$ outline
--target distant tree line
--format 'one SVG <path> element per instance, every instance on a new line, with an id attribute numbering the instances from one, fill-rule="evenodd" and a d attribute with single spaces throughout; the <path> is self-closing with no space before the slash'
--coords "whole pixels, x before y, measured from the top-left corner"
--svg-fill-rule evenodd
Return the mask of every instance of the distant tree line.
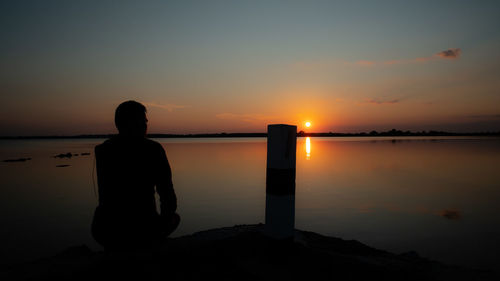
<path id="1" fill-rule="evenodd" d="M 408 131 L 404 131 L 393 129 L 388 131 L 382 132 L 378 132 L 374 130 L 368 133 L 364 132 L 354 133 L 337 133 L 333 132 L 323 133 L 307 133 L 303 131 L 298 132 L 298 136 L 323 137 L 345 137 L 384 136 L 500 136 L 500 132 L 479 132 L 461 133 L 457 133 L 441 131 L 433 131 L 435 130 L 414 132 Z"/>
<path id="2" fill-rule="evenodd" d="M 432 130 L 428 131 L 421 131 L 415 132 L 393 129 L 385 132 L 379 132 L 374 130 L 368 133 L 367 132 L 351 133 L 328 132 L 316 133 L 312 133 L 301 131 L 298 132 L 297 136 L 302 137 L 365 137 L 388 136 L 500 136 L 500 131 L 496 132 L 481 132 L 461 133 L 457 133 L 441 131 L 436 131 Z M 148 134 L 148 138 L 221 138 L 256 137 L 267 137 L 267 133 L 227 133 L 223 132 L 221 133 L 187 134 Z M 96 138 L 100 139 L 109 138 L 116 135 L 114 134 L 100 134 L 92 135 L 89 134 L 85 135 L 63 136 L 0 136 L 0 139 L 75 139 Z"/>

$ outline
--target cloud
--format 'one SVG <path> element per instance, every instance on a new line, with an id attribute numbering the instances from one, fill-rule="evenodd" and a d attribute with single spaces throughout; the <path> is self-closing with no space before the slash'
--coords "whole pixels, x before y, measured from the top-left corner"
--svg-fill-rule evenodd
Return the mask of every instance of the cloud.
<path id="1" fill-rule="evenodd" d="M 400 101 L 400 99 L 383 100 L 378 98 L 374 98 L 372 99 L 366 100 L 366 103 L 375 104 L 375 105 L 388 104 L 392 104 L 399 103 Z"/>
<path id="2" fill-rule="evenodd" d="M 181 109 L 186 108 L 191 106 L 184 105 L 170 104 L 146 103 L 144 103 L 144 105 L 152 107 L 156 107 L 158 108 L 165 109 L 170 112 L 171 112 L 177 109 Z"/>
<path id="3" fill-rule="evenodd" d="M 383 64 L 388 65 L 393 65 L 400 64 L 405 62 L 407 61 L 401 60 L 390 60 L 382 62 Z"/>
<path id="4" fill-rule="evenodd" d="M 467 118 L 476 119 L 500 119 L 500 114 L 481 114 L 479 115 L 470 115 L 466 116 Z"/>
<path id="5" fill-rule="evenodd" d="M 244 114 L 224 113 L 219 113 L 221 114 L 216 114 L 216 118 L 220 119 L 229 120 L 236 120 L 249 123 L 260 123 L 263 121 L 268 121 L 271 119 L 276 118 L 275 116 L 271 116 L 262 114 Z"/>
<path id="6" fill-rule="evenodd" d="M 376 65 L 392 65 L 413 64 L 417 64 L 426 63 L 430 61 L 442 59 L 458 59 L 461 54 L 461 48 L 452 48 L 440 52 L 435 54 L 431 56 L 414 58 L 412 59 L 397 59 L 382 61 L 360 60 L 353 63 L 346 63 L 349 65 L 354 65 L 366 67 L 370 67 Z"/>
<path id="7" fill-rule="evenodd" d="M 460 211 L 456 210 L 444 210 L 440 212 L 440 215 L 445 218 L 451 220 L 457 220 L 461 219 L 461 215 Z"/>
<path id="8" fill-rule="evenodd" d="M 451 48 L 453 49 L 448 49 L 440 52 L 435 55 L 437 56 L 444 59 L 458 59 L 461 54 L 461 49 L 459 48 Z"/>
<path id="9" fill-rule="evenodd" d="M 295 70 L 304 71 L 325 71 L 333 69 L 339 65 L 360 67 L 369 68 L 379 66 L 409 65 L 416 64 L 424 64 L 432 61 L 443 60 L 450 60 L 459 59 L 462 52 L 460 48 L 451 48 L 428 56 L 404 59 L 392 59 L 380 61 L 374 60 L 363 60 L 351 61 L 339 60 L 333 61 L 329 60 L 305 61 L 301 61 L 290 64 L 290 67 Z"/>
<path id="10" fill-rule="evenodd" d="M 430 57 L 421 57 L 413 59 L 399 60 L 390 60 L 384 61 L 380 64 L 388 65 L 407 64 L 411 64 L 424 63 L 434 59 L 436 58 L 433 56 Z"/>
<path id="11" fill-rule="evenodd" d="M 361 60 L 354 63 L 357 65 L 364 66 L 372 66 L 376 64 L 376 62 L 375 61 Z"/>
<path id="12" fill-rule="evenodd" d="M 416 58 L 413 60 L 411 61 L 414 63 L 420 63 L 427 62 L 434 59 L 434 56 L 430 56 L 432 57 L 424 57 Z"/>

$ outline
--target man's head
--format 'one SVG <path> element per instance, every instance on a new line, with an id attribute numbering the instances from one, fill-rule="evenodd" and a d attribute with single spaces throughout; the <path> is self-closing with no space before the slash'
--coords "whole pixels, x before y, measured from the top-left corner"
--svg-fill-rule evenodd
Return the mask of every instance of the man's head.
<path id="1" fill-rule="evenodd" d="M 135 101 L 130 100 L 120 104 L 117 108 L 115 112 L 115 124 L 118 130 L 120 135 L 133 136 L 146 136 L 147 126 L 146 109 L 144 105 Z"/>

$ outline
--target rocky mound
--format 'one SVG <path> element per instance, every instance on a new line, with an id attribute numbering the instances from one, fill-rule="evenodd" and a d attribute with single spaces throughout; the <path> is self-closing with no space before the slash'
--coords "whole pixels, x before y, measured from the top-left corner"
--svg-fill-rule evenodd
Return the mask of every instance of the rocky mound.
<path id="1" fill-rule="evenodd" d="M 244 225 L 205 231 L 182 237 L 170 239 L 155 250 L 129 251 L 118 253 L 94 252 L 85 246 L 72 247 L 60 254 L 53 257 L 15 266 L 4 270 L 2 280 L 119 280 L 119 278 L 129 278 L 141 280 L 370 280 L 499 280 L 494 272 L 474 270 L 446 265 L 419 257 L 415 252 L 399 255 L 372 248 L 357 241 L 323 236 L 315 233 L 296 230 L 295 241 L 278 241 L 263 235 L 263 225 Z"/>

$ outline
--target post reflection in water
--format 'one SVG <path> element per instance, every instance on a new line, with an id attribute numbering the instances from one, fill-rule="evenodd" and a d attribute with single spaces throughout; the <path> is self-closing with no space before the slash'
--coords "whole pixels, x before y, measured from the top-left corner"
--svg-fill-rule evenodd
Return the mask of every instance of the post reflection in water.
<path id="1" fill-rule="evenodd" d="M 310 137 L 306 137 L 306 159 L 309 160 L 310 158 L 311 148 L 311 144 Z"/>

